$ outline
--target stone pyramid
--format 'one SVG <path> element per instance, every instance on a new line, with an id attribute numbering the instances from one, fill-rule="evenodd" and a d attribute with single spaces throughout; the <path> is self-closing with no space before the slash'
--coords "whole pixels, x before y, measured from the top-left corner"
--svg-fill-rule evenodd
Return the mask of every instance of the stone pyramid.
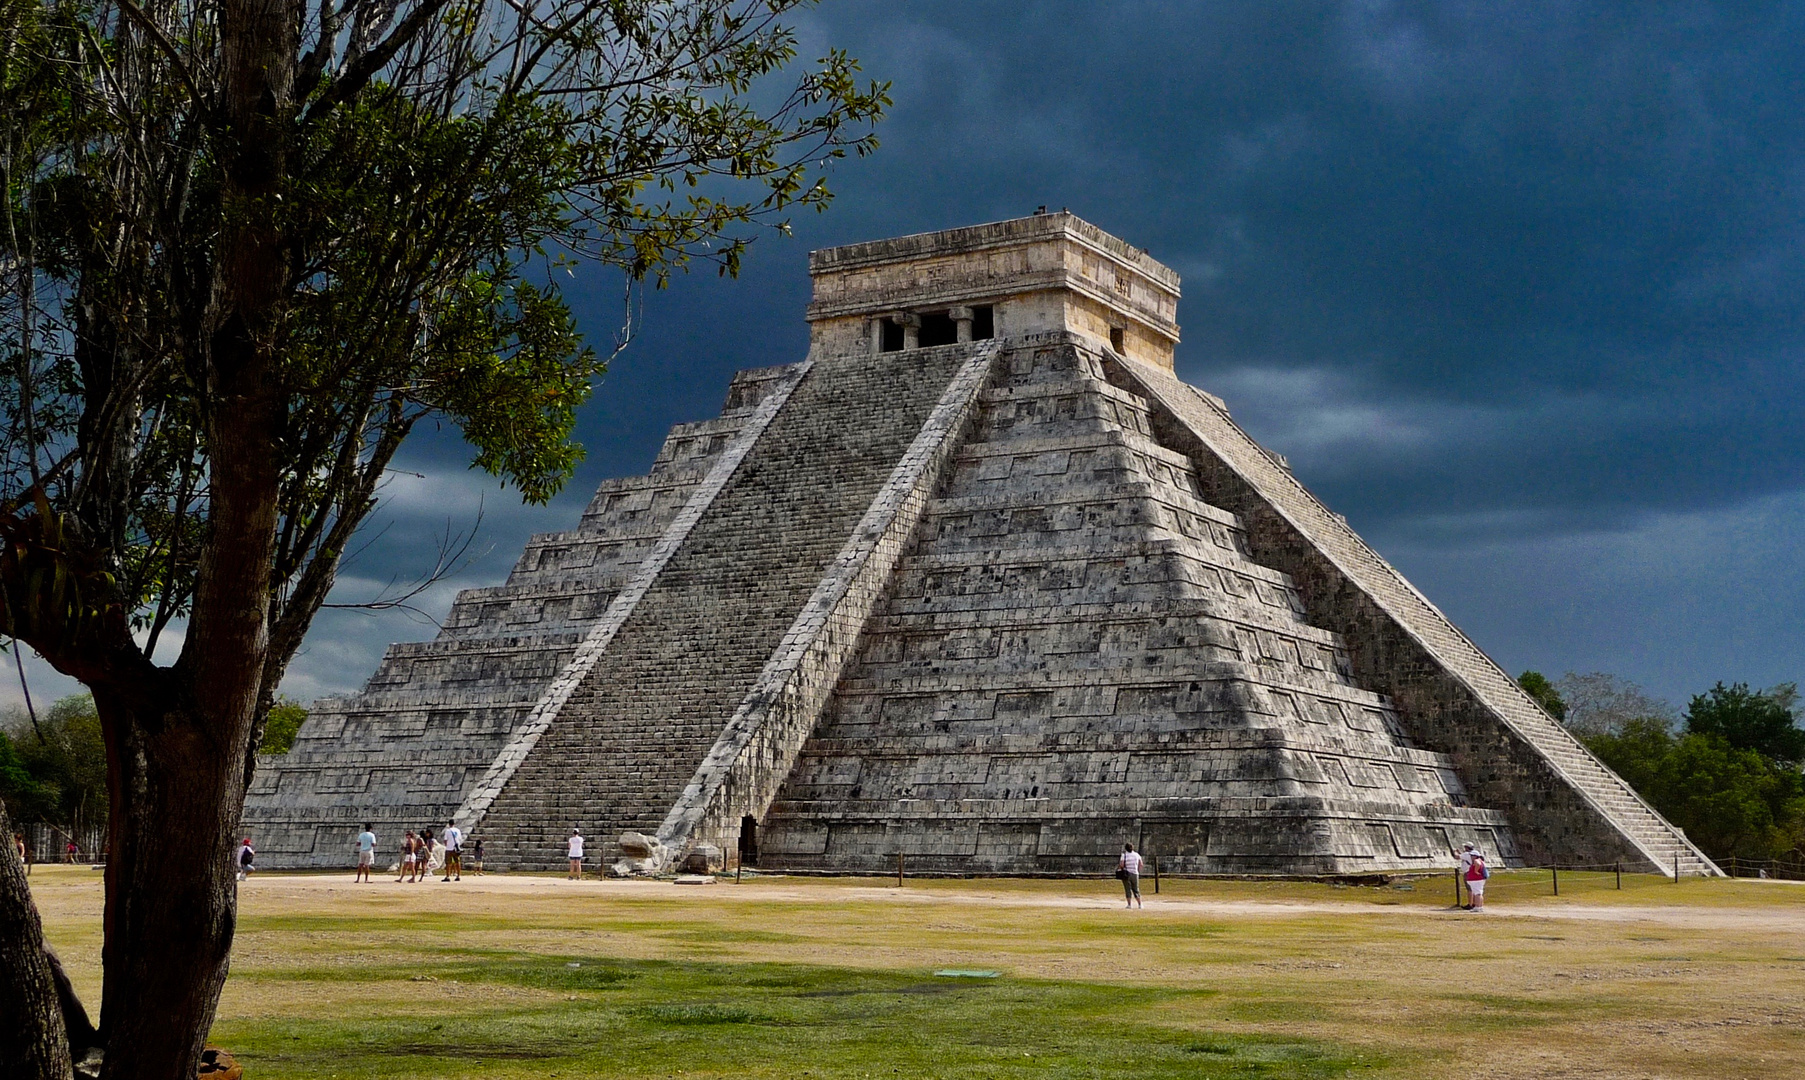
<path id="1" fill-rule="evenodd" d="M 318 704 L 289 755 L 262 760 L 245 815 L 271 865 L 340 866 L 362 820 L 389 834 L 456 819 L 500 868 L 554 868 L 573 825 L 621 872 L 659 872 L 694 850 L 729 849 L 760 866 L 836 872 L 889 871 L 900 854 L 914 872 L 1064 874 L 1105 872 L 1126 839 L 1177 873 L 1344 875 L 1444 868 L 1466 840 L 1509 863 L 1622 863 L 1625 867 L 1715 874 L 1713 865 L 1546 714 L 1428 601 L 1232 421 L 1223 403 L 1173 376 L 1178 277 L 1140 251 L 1063 212 L 812 253 L 811 353 L 801 364 L 739 373 L 720 418 L 673 429 L 649 476 L 605 482 L 575 531 L 534 537 L 505 586 L 462 593 L 434 642 L 393 646 L 361 694 Z"/>

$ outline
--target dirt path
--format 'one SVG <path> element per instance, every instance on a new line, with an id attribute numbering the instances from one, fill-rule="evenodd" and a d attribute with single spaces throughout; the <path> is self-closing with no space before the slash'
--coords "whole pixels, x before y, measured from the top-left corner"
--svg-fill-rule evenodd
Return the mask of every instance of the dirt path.
<path id="1" fill-rule="evenodd" d="M 589 898 L 604 902 L 679 902 L 687 904 L 857 904 L 874 906 L 1041 909 L 1065 911 L 1109 911 L 1123 908 L 1112 882 L 1104 891 L 1093 882 L 916 880 L 901 888 L 867 879 L 796 879 L 774 876 L 704 885 L 677 885 L 666 881 L 568 880 L 549 876 L 489 875 L 446 884 L 435 880 L 412 886 L 382 880 L 366 886 L 328 875 L 264 875 L 243 887 L 247 905 L 352 898 L 364 893 L 380 899 L 414 895 L 396 890 L 438 890 L 461 898 L 456 907 L 485 915 L 505 913 L 513 901 Z M 1805 935 L 1805 883 L 1763 882 L 1770 902 L 1755 906 L 1598 902 L 1596 896 L 1579 900 L 1541 899 L 1498 901 L 1478 915 L 1428 903 L 1403 904 L 1274 898 L 1218 899 L 1183 895 L 1190 882 L 1172 882 L 1173 892 L 1145 897 L 1147 911 L 1220 918 L 1241 916 L 1264 919 L 1288 915 L 1393 916 L 1408 914 L 1457 920 L 1532 919 L 1618 924 L 1635 923 L 1683 929 L 1727 929 Z"/>

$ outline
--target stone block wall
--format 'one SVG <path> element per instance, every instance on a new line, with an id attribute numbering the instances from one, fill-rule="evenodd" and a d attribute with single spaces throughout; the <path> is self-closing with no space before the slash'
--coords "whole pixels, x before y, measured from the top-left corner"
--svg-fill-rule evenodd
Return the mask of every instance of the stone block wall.
<path id="1" fill-rule="evenodd" d="M 353 841 L 363 822 L 373 823 L 391 862 L 404 830 L 443 827 L 505 746 L 637 565 L 783 370 L 761 369 L 737 374 L 721 417 L 673 428 L 648 476 L 604 480 L 576 530 L 533 537 L 504 585 L 460 591 L 438 636 L 433 641 L 392 645 L 362 691 L 349 697 L 317 701 L 289 754 L 260 757 L 244 811 L 244 830 L 256 839 L 261 864 L 277 868 L 344 866 L 354 861 Z"/>
<path id="2" fill-rule="evenodd" d="M 1203 500 L 1189 459 L 1153 438 L 1149 403 L 1106 382 L 1098 353 L 1068 334 L 1009 343 L 999 384 L 984 393 L 975 432 L 959 451 L 827 711 L 760 830 L 760 865 L 854 871 L 884 871 L 900 852 L 916 870 L 967 873 L 1092 873 L 1107 870 L 1125 840 L 1147 845 L 1172 872 L 1349 873 L 1448 866 L 1452 845 L 1470 839 L 1512 855 L 1510 831 L 1500 814 L 1471 807 L 1449 759 L 1410 745 L 1387 700 L 1350 682 L 1343 642 L 1301 618 L 1304 605 L 1286 575 L 1252 560 L 1241 521 Z"/>
<path id="3" fill-rule="evenodd" d="M 670 812 L 933 409 L 967 351 L 955 346 L 883 355 L 818 357 L 601 653 L 496 795 L 477 827 L 505 867 L 550 867 L 561 863 L 564 838 L 573 825 L 597 840 L 591 850 L 604 859 L 616 858 L 615 839 L 626 830 L 654 833 Z"/>
<path id="4" fill-rule="evenodd" d="M 1346 643 L 1353 677 L 1392 699 L 1410 739 L 1451 759 L 1475 802 L 1500 810 L 1511 822 L 1523 857 L 1535 863 L 1622 863 L 1627 868 L 1681 873 L 1716 873 L 1708 859 L 1545 712 L 1390 565 L 1302 487 L 1282 464 L 1235 425 L 1220 402 L 1155 368 L 1114 357 L 1107 368 L 1113 381 L 1154 401 L 1153 424 L 1161 440 L 1183 451 L 1195 467 L 1203 495 L 1246 522 L 1249 548 L 1264 562 L 1286 571 L 1312 621 L 1336 631 Z"/>

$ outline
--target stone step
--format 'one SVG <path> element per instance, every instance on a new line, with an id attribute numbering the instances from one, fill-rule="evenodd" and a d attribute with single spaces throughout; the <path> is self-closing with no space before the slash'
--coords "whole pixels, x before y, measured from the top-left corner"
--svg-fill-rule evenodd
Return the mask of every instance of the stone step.
<path id="1" fill-rule="evenodd" d="M 742 699 L 934 405 L 962 357 L 957 350 L 922 350 L 919 354 L 820 358 L 784 404 L 564 707 L 495 799 L 481 828 L 530 866 L 535 852 L 554 850 L 571 823 L 580 824 L 602 856 L 610 858 L 615 837 L 630 828 L 654 832 Z M 564 773 L 578 776 L 581 783 L 561 783 Z"/>
<path id="2" fill-rule="evenodd" d="M 1544 823 L 1526 811 L 1523 819 L 1535 828 L 1553 825 L 1544 842 L 1558 844 L 1585 833 L 1593 850 L 1610 843 L 1609 832 L 1632 839 L 1652 862 L 1660 853 L 1650 837 L 1699 855 L 1678 831 L 1665 823 L 1619 780 L 1594 763 L 1586 763 L 1574 737 L 1541 711 L 1504 671 L 1455 628 L 1450 620 L 1302 486 L 1268 453 L 1232 423 L 1220 404 L 1164 373 L 1133 362 L 1111 360 L 1111 379 L 1144 395 L 1159 413 L 1172 417 L 1172 437 L 1193 442 L 1174 447 L 1220 467 L 1210 482 L 1222 492 L 1211 497 L 1248 513 L 1269 511 L 1284 523 L 1274 534 L 1274 554 L 1313 567 L 1328 563 L 1324 573 L 1349 583 L 1354 594 L 1369 598 L 1384 615 L 1372 625 L 1378 633 L 1403 633 L 1398 642 L 1414 640 L 1428 653 L 1429 663 L 1406 677 L 1438 677 L 1431 672 L 1446 672 L 1497 722 L 1533 747 L 1541 762 L 1560 772 L 1582 802 L 1597 807 L 1603 821 Z M 1277 536 L 1297 536 L 1304 547 L 1287 549 Z M 1640 805 L 1625 807 L 1613 800 L 1626 797 Z M 1519 794 L 1498 790 L 1508 802 Z"/>

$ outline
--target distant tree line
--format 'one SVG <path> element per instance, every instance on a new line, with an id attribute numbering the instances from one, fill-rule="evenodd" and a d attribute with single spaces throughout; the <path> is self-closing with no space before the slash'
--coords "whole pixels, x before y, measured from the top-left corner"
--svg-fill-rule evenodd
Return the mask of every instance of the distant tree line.
<path id="1" fill-rule="evenodd" d="M 1567 674 L 1554 682 L 1536 671 L 1525 671 L 1518 683 L 1551 714 L 1570 728 L 1587 747 L 1714 860 L 1805 859 L 1805 728 L 1801 727 L 1800 697 L 1796 684 L 1787 682 L 1765 690 L 1719 682 L 1706 692 L 1692 697 L 1683 714 L 1627 681 L 1603 673 Z"/>
<path id="2" fill-rule="evenodd" d="M 0 801 L 14 824 L 47 823 L 76 836 L 106 825 L 108 815 L 107 762 L 100 724 L 91 696 L 77 693 L 34 711 L 16 705 L 0 713 Z M 264 754 L 288 752 L 308 711 L 302 705 L 281 697 L 270 711 L 260 748 Z"/>
<path id="3" fill-rule="evenodd" d="M 0 723 L 0 795 L 10 820 L 18 824 L 48 822 L 79 836 L 106 823 L 108 814 L 107 767 L 99 721 L 91 698 L 86 693 L 62 698 L 33 716 L 22 708 L 9 709 Z"/>

